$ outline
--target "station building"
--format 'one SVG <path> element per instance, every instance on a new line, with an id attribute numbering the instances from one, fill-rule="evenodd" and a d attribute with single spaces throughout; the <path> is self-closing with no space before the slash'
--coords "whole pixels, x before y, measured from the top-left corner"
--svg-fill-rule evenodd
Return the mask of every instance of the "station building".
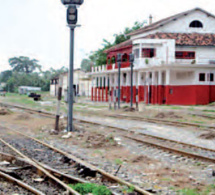
<path id="1" fill-rule="evenodd" d="M 112 91 L 112 97 L 110 97 L 113 101 L 113 91 L 117 90 L 118 82 L 118 68 L 116 60 L 118 52 L 123 54 L 121 69 L 121 101 L 129 102 L 131 97 L 130 90 L 131 83 L 130 72 L 129 54 L 133 53 L 135 57 L 134 66 L 134 88 L 133 93 L 134 101 L 140 102 L 144 101 L 151 104 L 184 105 L 204 105 L 215 101 L 215 80 L 214 76 L 215 72 L 215 16 L 212 14 L 200 8 L 196 8 L 191 10 L 180 13 L 150 24 L 129 34 L 131 38 L 127 41 L 119 44 L 105 51 L 107 54 L 107 64 L 92 68 L 91 74 L 93 78 L 92 87 L 92 101 L 109 101 L 108 91 Z M 135 98 L 137 92 L 138 98 Z"/>

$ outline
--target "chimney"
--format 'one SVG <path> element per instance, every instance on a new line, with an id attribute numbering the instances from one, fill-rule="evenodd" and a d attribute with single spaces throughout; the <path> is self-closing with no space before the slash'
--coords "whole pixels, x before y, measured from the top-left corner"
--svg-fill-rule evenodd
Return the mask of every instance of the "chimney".
<path id="1" fill-rule="evenodd" d="M 150 13 L 149 20 L 149 24 L 150 26 L 153 22 L 153 18 L 151 14 Z"/>

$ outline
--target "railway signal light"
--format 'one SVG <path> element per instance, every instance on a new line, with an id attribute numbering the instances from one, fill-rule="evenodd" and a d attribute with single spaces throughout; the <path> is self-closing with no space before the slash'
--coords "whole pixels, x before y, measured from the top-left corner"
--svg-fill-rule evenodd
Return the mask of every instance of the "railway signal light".
<path id="1" fill-rule="evenodd" d="M 84 1 L 85 0 L 61 0 L 62 4 L 67 5 L 82 5 Z"/>
<path id="2" fill-rule="evenodd" d="M 69 25 L 72 25 L 77 24 L 78 14 L 78 12 L 76 6 L 69 6 L 67 10 L 67 21 Z"/>
<path id="3" fill-rule="evenodd" d="M 122 60 L 122 55 L 123 54 L 119 53 L 117 55 L 117 62 L 121 62 Z"/>
<path id="4" fill-rule="evenodd" d="M 78 12 L 77 7 L 83 4 L 84 0 L 61 0 L 62 4 L 66 6 L 67 6 L 67 19 L 68 25 L 70 29 L 70 60 L 69 77 L 69 81 L 68 100 L 68 131 L 74 131 L 73 122 L 73 102 L 74 96 L 73 98 L 74 92 L 73 81 L 74 63 L 74 31 L 77 26 L 78 16 Z"/>

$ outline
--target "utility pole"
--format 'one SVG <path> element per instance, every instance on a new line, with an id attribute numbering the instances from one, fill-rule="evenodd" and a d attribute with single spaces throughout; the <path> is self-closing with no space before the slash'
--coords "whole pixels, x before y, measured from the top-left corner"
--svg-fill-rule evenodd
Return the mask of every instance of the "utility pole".
<path id="1" fill-rule="evenodd" d="M 117 58 L 118 70 L 118 109 L 120 109 L 120 105 L 121 95 L 121 82 L 120 84 L 121 78 L 120 79 L 121 73 L 121 68 L 122 54 L 118 53 L 120 54 L 117 54 Z"/>
<path id="2" fill-rule="evenodd" d="M 131 54 L 130 53 L 129 58 L 131 70 L 131 93 L 130 106 L 132 109 L 133 105 L 133 68 L 134 56 L 135 55 Z"/>
<path id="3" fill-rule="evenodd" d="M 73 112 L 74 94 L 73 81 L 74 63 L 74 31 L 77 26 L 78 17 L 78 13 L 77 6 L 79 6 L 83 4 L 84 0 L 62 0 L 60 1 L 64 4 L 63 5 L 67 6 L 67 22 L 70 29 L 70 61 L 69 78 L 69 82 L 68 101 L 68 129 L 67 129 L 69 132 L 74 131 L 73 124 Z"/>

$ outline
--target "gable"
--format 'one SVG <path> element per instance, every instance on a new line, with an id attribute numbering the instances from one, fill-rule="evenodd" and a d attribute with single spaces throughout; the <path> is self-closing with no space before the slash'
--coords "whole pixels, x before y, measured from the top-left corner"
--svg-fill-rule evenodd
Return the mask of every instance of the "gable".
<path id="1" fill-rule="evenodd" d="M 146 35 L 151 34 L 158 32 L 177 33 L 195 33 L 193 32 L 200 33 L 214 33 L 215 31 L 215 16 L 204 10 L 199 8 L 196 8 L 191 10 L 174 15 L 163 19 L 150 25 L 144 27 L 129 34 L 131 37 L 131 39 L 139 38 Z M 203 23 L 203 27 L 202 29 L 198 28 L 189 28 L 190 24 L 193 20 L 197 20 Z"/>
<path id="2" fill-rule="evenodd" d="M 160 31 L 158 32 L 177 33 L 215 33 L 215 18 L 207 15 L 207 14 L 199 10 L 195 10 L 187 15 L 174 20 L 156 30 Z M 195 21 L 199 21 L 203 26 L 203 27 L 196 28 L 190 27 L 191 23 Z"/>

